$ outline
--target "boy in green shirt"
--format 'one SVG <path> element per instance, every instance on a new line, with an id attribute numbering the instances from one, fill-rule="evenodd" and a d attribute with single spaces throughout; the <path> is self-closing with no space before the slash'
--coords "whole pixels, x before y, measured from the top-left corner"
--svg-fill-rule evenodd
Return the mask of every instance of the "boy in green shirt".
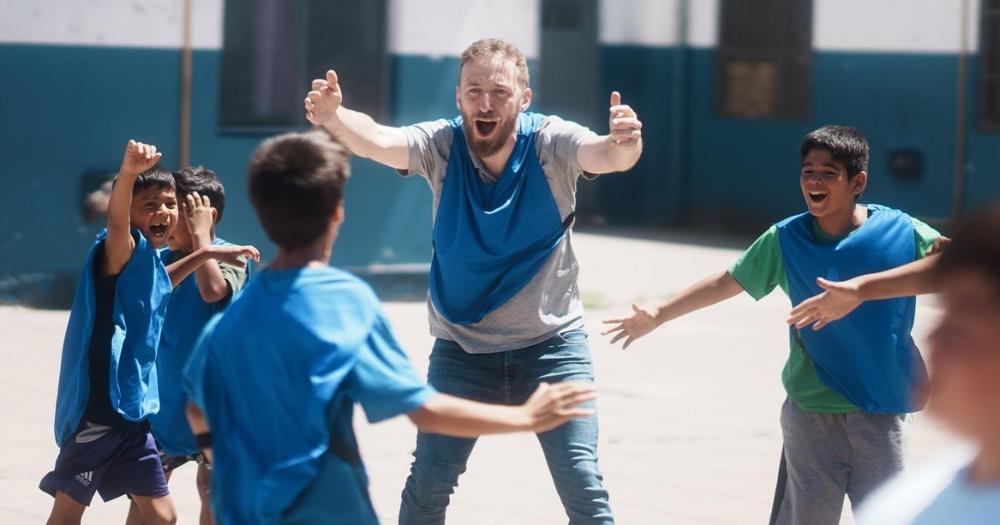
<path id="1" fill-rule="evenodd" d="M 874 488 L 902 468 L 906 436 L 906 413 L 920 408 L 915 395 L 925 376 L 923 363 L 910 337 L 915 303 L 912 297 L 864 305 L 836 326 L 823 331 L 790 329 L 790 355 L 781 376 L 788 396 L 781 413 L 784 447 L 771 523 L 820 525 L 839 523 L 845 493 L 855 507 Z M 901 266 L 930 255 L 941 235 L 925 224 L 891 208 L 856 203 L 866 186 L 869 147 L 862 133 L 844 126 L 826 126 L 807 135 L 801 145 L 800 187 L 809 212 L 780 221 L 764 233 L 728 270 L 707 277 L 651 310 L 635 306 L 630 317 L 608 320 L 612 343 L 623 341 L 624 348 L 663 323 L 745 292 L 758 301 L 779 286 L 796 305 L 822 291 L 816 279 L 841 279 Z"/>

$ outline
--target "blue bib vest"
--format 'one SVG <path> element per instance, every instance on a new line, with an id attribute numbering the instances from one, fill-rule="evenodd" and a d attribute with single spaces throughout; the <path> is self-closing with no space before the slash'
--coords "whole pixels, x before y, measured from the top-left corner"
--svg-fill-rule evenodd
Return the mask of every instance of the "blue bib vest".
<path id="1" fill-rule="evenodd" d="M 189 393 L 202 407 L 214 434 L 212 492 L 213 508 L 219 523 L 276 524 L 297 498 L 319 476 L 326 452 L 341 453 L 332 447 L 344 440 L 331 435 L 331 407 L 356 361 L 359 348 L 365 343 L 378 316 L 377 299 L 355 278 L 334 268 L 300 269 L 260 273 L 221 315 L 216 316 L 207 326 L 186 370 Z M 337 404 L 341 409 L 352 411 L 351 403 Z"/>
<path id="2" fill-rule="evenodd" d="M 436 309 L 449 321 L 456 324 L 470 324 L 478 322 L 512 298 L 536 275 L 565 234 L 565 227 L 537 155 L 536 140 L 538 127 L 546 117 L 533 113 L 521 113 L 518 118 L 518 129 L 514 149 L 499 180 L 494 185 L 482 180 L 470 156 L 460 116 L 450 121 L 453 139 L 433 232 L 434 249 L 430 274 L 430 295 Z"/>
<path id="3" fill-rule="evenodd" d="M 159 338 L 172 286 L 168 274 L 157 253 L 140 232 L 133 228 L 132 234 L 136 244 L 132 256 L 119 275 L 114 292 L 113 320 L 114 332 L 111 342 L 110 376 L 110 398 L 113 408 L 127 421 L 140 422 L 159 409 L 157 377 L 155 363 Z M 77 431 L 89 397 L 88 351 L 95 321 L 96 299 L 94 287 L 94 257 L 107 236 L 106 230 L 99 234 L 85 261 L 78 283 L 63 345 L 55 417 L 55 435 L 57 444 L 61 446 Z"/>
<path id="4" fill-rule="evenodd" d="M 845 317 L 818 331 L 809 328 L 798 331 L 792 326 L 792 335 L 798 337 L 815 365 L 817 375 L 824 384 L 864 411 L 871 413 L 905 413 L 920 409 L 913 402 L 915 391 L 926 377 L 924 365 L 910 334 L 914 322 L 915 297 L 866 302 Z M 812 229 L 812 216 L 807 213 L 788 218 L 777 225 L 786 277 L 793 306 L 823 291 L 816 282 L 817 277 L 839 281 L 900 266 L 915 260 L 916 250 L 912 219 L 900 211 L 876 205 L 868 205 L 869 217 L 854 233 L 836 242 L 822 243 L 816 241 Z"/>
<path id="5" fill-rule="evenodd" d="M 151 429 L 161 448 L 168 454 L 174 456 L 192 455 L 199 452 L 186 417 L 187 397 L 182 388 L 182 372 L 199 335 L 212 316 L 223 310 L 233 298 L 212 304 L 207 303 L 203 300 L 193 273 L 175 287 L 170 297 L 156 359 L 159 387 L 160 411 L 150 417 Z M 173 255 L 169 248 L 161 251 L 161 259 L 168 262 Z M 212 245 L 230 245 L 225 241 L 218 238 L 213 241 Z M 247 274 L 252 263 L 248 261 Z"/>

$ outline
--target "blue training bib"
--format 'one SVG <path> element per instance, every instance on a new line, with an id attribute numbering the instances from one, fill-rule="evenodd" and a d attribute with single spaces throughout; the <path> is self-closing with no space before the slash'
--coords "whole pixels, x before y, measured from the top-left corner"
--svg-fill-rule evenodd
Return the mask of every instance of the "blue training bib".
<path id="1" fill-rule="evenodd" d="M 138 230 L 132 229 L 132 235 L 136 242 L 134 252 L 118 277 L 114 295 L 113 317 L 114 333 L 111 340 L 110 381 L 109 387 L 112 406 L 125 420 L 136 422 L 143 420 L 159 408 L 158 390 L 155 360 L 168 300 L 172 288 L 169 276 L 158 254 Z M 64 339 L 55 415 L 55 438 L 60 447 L 76 432 L 88 400 L 90 384 L 88 365 L 88 350 L 95 321 L 96 299 L 94 285 L 94 256 L 108 235 L 105 229 L 98 236 L 86 259 L 78 283 Z"/>
<path id="2" fill-rule="evenodd" d="M 324 458 L 331 446 L 331 405 L 357 360 L 358 350 L 365 344 L 379 313 L 377 299 L 369 288 L 353 276 L 332 268 L 303 268 L 291 270 L 261 272 L 232 303 L 226 311 L 212 319 L 197 344 L 185 372 L 185 385 L 192 399 L 202 407 L 215 437 L 212 488 L 213 509 L 219 523 L 278 523 L 288 509 L 321 472 Z M 354 410 L 348 402 L 341 409 Z"/>
<path id="3" fill-rule="evenodd" d="M 482 180 L 470 156 L 460 117 L 452 120 L 453 141 L 433 231 L 433 254 L 430 275 L 430 296 L 437 310 L 449 321 L 456 324 L 470 324 L 478 322 L 516 295 L 537 273 L 564 236 L 565 229 L 546 177 L 537 157 L 536 139 L 538 127 L 546 117 L 533 113 L 521 113 L 518 118 L 518 129 L 515 146 L 501 177 L 494 185 Z"/>
<path id="4" fill-rule="evenodd" d="M 797 336 L 813 361 L 819 380 L 867 413 L 906 413 L 918 409 L 913 402 L 914 393 L 926 376 L 923 361 L 910 335 L 915 315 L 915 297 L 894 299 L 866 302 L 850 314 L 818 331 L 809 328 L 799 331 L 792 327 L 792 336 Z M 788 281 L 790 297 L 794 306 L 823 291 L 816 282 L 817 277 L 838 281 L 897 267 L 914 261 L 916 256 L 915 234 L 911 217 L 900 211 L 876 205 L 868 205 L 869 217 L 854 233 L 836 242 L 824 243 L 816 242 L 812 229 L 812 216 L 807 213 L 792 217 L 778 224 L 782 258 Z"/>
<path id="5" fill-rule="evenodd" d="M 164 322 L 156 361 L 159 384 L 160 411 L 150 417 L 151 429 L 159 445 L 168 454 L 174 456 L 192 455 L 199 452 L 186 417 L 187 397 L 182 388 L 182 372 L 196 341 L 201 332 L 212 316 L 222 311 L 233 297 L 210 305 L 203 300 L 193 273 L 174 288 L 169 300 L 167 314 Z M 169 261 L 172 255 L 171 249 L 161 250 L 161 259 Z M 212 245 L 230 245 L 225 241 L 216 237 Z M 249 280 L 252 262 L 248 261 L 247 272 Z"/>

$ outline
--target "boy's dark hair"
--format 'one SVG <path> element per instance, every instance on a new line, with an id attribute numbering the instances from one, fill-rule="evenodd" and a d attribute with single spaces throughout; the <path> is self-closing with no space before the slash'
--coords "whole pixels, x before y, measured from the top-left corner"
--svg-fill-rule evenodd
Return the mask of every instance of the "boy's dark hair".
<path id="1" fill-rule="evenodd" d="M 350 172 L 350 165 L 347 150 L 322 132 L 285 133 L 265 141 L 253 152 L 248 171 L 248 186 L 250 199 L 267 236 L 281 248 L 288 250 L 308 245 L 324 233 L 332 216 L 343 199 L 343 189 Z"/>
<path id="2" fill-rule="evenodd" d="M 821 149 L 829 152 L 833 160 L 842 163 L 847 171 L 848 177 L 852 178 L 862 171 L 867 171 L 869 156 L 869 145 L 864 135 L 857 129 L 845 126 L 833 125 L 826 125 L 808 134 L 803 140 L 800 147 L 800 156 L 802 161 L 813 150 Z"/>
<path id="3" fill-rule="evenodd" d="M 209 197 L 212 207 L 216 209 L 216 223 L 221 222 L 225 205 L 225 190 L 220 180 L 212 170 L 199 166 L 181 168 L 174 172 L 174 176 L 178 200 L 183 199 L 190 193 L 195 192 Z"/>
<path id="4" fill-rule="evenodd" d="M 157 188 L 163 190 L 176 190 L 175 180 L 171 172 L 159 164 L 157 164 L 142 173 L 137 177 L 133 186 L 133 195 L 150 188 Z"/>
<path id="5" fill-rule="evenodd" d="M 996 205 L 991 208 L 975 213 L 964 219 L 955 232 L 951 243 L 946 246 L 935 268 L 935 273 L 939 279 L 967 271 L 974 271 L 992 282 L 995 291 L 1000 294 L 1000 233 L 1000 205 Z"/>

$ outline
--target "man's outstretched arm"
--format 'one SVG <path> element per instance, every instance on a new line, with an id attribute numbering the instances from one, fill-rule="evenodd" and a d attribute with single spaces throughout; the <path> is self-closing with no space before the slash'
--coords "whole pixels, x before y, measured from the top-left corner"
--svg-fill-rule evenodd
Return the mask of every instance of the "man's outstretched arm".
<path id="1" fill-rule="evenodd" d="M 404 170 L 409 168 L 409 148 L 407 139 L 402 130 L 398 128 L 379 124 L 367 114 L 348 109 L 342 105 L 343 97 L 336 72 L 329 69 L 325 79 L 316 79 L 312 81 L 312 89 L 303 101 L 307 120 L 317 126 L 321 126 L 354 154 L 377 162 L 395 169 Z"/>
<path id="2" fill-rule="evenodd" d="M 608 135 L 591 136 L 582 143 L 577 151 L 577 161 L 586 173 L 597 174 L 626 171 L 636 164 L 642 153 L 642 124 L 636 113 L 630 106 L 621 104 L 621 95 L 616 91 L 611 94 L 609 110 L 609 131 Z"/>

